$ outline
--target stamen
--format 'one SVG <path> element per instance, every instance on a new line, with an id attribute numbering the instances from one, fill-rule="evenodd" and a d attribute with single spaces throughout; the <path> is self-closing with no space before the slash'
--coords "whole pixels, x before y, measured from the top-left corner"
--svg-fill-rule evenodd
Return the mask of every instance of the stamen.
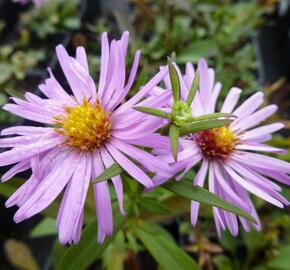
<path id="1" fill-rule="evenodd" d="M 205 158 L 212 160 L 214 159 L 219 160 L 225 160 L 234 150 L 237 143 L 238 139 L 227 126 L 215 128 L 203 131 L 197 133 L 193 138 L 196 142 Z"/>
<path id="2" fill-rule="evenodd" d="M 58 133 L 66 137 L 66 142 L 69 146 L 78 148 L 82 151 L 86 152 L 95 150 L 99 148 L 105 140 L 107 140 L 110 136 L 111 122 L 109 116 L 111 115 L 105 111 L 98 100 L 93 105 L 86 99 L 84 99 L 83 104 L 72 107 L 64 107 L 67 114 L 65 115 L 60 115 L 55 117 L 55 123 L 60 127 L 55 129 Z"/>

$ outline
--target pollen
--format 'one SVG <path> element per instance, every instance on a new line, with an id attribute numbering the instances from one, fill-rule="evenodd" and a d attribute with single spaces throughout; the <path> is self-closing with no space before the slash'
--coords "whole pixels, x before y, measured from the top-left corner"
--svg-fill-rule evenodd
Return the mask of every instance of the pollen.
<path id="1" fill-rule="evenodd" d="M 72 107 L 65 107 L 66 114 L 56 116 L 54 120 L 55 124 L 59 127 L 55 129 L 57 133 L 61 134 L 66 137 L 66 144 L 72 147 L 79 148 L 81 151 L 86 152 L 93 151 L 100 148 L 103 142 L 110 138 L 111 121 L 110 120 L 110 113 L 108 113 L 104 110 L 99 101 L 96 101 L 93 105 L 86 99 L 84 99 L 83 104 Z"/>
<path id="2" fill-rule="evenodd" d="M 222 126 L 224 127 L 214 128 L 196 133 L 194 138 L 204 157 L 210 160 L 224 160 L 233 152 L 238 141 L 238 139 L 233 133 L 227 126 Z"/>

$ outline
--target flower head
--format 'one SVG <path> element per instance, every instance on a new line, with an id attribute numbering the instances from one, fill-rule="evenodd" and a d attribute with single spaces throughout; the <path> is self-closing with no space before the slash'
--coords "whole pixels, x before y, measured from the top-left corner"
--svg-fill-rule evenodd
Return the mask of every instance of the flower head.
<path id="1" fill-rule="evenodd" d="M 283 128 L 283 124 L 279 123 L 268 124 L 256 127 L 275 112 L 278 107 L 271 105 L 258 109 L 263 102 L 263 94 L 259 92 L 251 96 L 239 106 L 237 106 L 241 90 L 234 87 L 229 91 L 222 105 L 220 112 L 225 113 L 232 113 L 236 118 L 232 123 L 226 126 L 200 131 L 194 134 L 186 135 L 179 140 L 181 146 L 177 163 L 173 160 L 170 148 L 160 147 L 154 150 L 163 159 L 171 162 L 176 172 L 181 172 L 176 179 L 180 180 L 191 168 L 200 163 L 200 167 L 193 181 L 196 186 L 204 186 L 207 178 L 210 191 L 248 212 L 256 219 L 256 223 L 251 223 L 242 217 L 218 208 L 213 207 L 215 223 L 219 234 L 228 227 L 233 236 L 238 234 L 238 219 L 247 232 L 252 224 L 259 231 L 260 223 L 253 204 L 249 196 L 249 192 L 281 208 L 285 205 L 289 205 L 288 201 L 279 193 L 281 189 L 273 180 L 290 185 L 290 163 L 255 152 L 284 153 L 284 150 L 269 146 L 264 143 L 271 138 L 271 133 Z M 214 71 L 208 67 L 204 60 L 200 60 L 198 67 L 200 78 L 199 88 L 190 107 L 192 111 L 192 116 L 196 117 L 216 112 L 217 101 L 221 88 L 221 83 L 214 83 Z M 179 76 L 182 101 L 186 99 L 195 74 L 192 64 L 187 63 L 185 75 L 182 74 L 176 65 Z M 191 221 L 194 226 L 198 219 L 199 202 L 191 201 Z M 167 181 L 167 177 L 155 176 L 155 183 L 160 184 Z M 166 88 L 171 89 L 170 81 L 167 75 L 164 80 Z M 154 88 L 150 94 L 155 95 L 161 92 L 160 88 Z M 167 104 L 166 108 L 167 112 L 172 104 Z"/>
<path id="2" fill-rule="evenodd" d="M 226 160 L 228 157 L 235 149 L 238 139 L 230 129 L 228 126 L 221 126 L 223 127 L 214 128 L 202 131 L 199 132 L 190 137 L 186 137 L 190 140 L 193 140 L 196 144 L 205 158 L 209 160 Z"/>
<path id="3" fill-rule="evenodd" d="M 66 113 L 59 115 L 55 117 L 55 122 L 57 126 L 62 128 L 56 128 L 55 131 L 62 135 L 66 137 L 66 144 L 72 147 L 78 148 L 84 152 L 90 152 L 99 149 L 104 142 L 110 138 L 110 132 L 112 124 L 110 117 L 110 113 L 106 112 L 102 107 L 98 99 L 95 103 L 91 103 L 86 99 L 84 99 L 83 104 L 77 105 L 73 107 L 65 107 Z"/>
<path id="4" fill-rule="evenodd" d="M 0 139 L 0 146 L 13 148 L 0 154 L 0 166 L 15 164 L 10 170 L 3 175 L 2 181 L 6 181 L 17 173 L 32 168 L 32 175 L 6 202 L 7 207 L 14 205 L 20 206 L 14 217 L 15 223 L 27 219 L 45 209 L 64 189 L 64 194 L 58 214 L 57 223 L 60 241 L 64 243 L 74 243 L 79 242 L 83 221 L 85 199 L 91 179 L 95 179 L 107 168 L 116 162 L 130 175 L 147 188 L 153 187 L 153 183 L 144 170 L 164 175 L 169 175 L 171 170 L 169 166 L 154 156 L 135 146 L 155 147 L 161 142 L 163 137 L 153 132 L 163 124 L 158 118 L 153 119 L 131 108 L 138 103 L 153 106 L 162 106 L 167 102 L 168 96 L 163 94 L 154 99 L 150 98 L 140 101 L 154 86 L 160 82 L 167 72 L 161 71 L 150 80 L 137 94 L 127 101 L 121 104 L 132 86 L 137 70 L 140 52 L 136 52 L 131 72 L 126 84 L 125 79 L 125 64 L 129 33 L 125 32 L 120 40 L 113 40 L 109 46 L 106 32 L 102 36 L 101 63 L 98 90 L 89 73 L 85 50 L 77 47 L 76 58 L 70 57 L 61 45 L 57 46 L 56 51 L 59 62 L 70 87 L 72 95 L 65 91 L 49 69 L 50 76 L 39 88 L 46 98 L 42 98 L 31 93 L 27 92 L 24 100 L 13 98 L 14 104 L 5 104 L 4 109 L 14 114 L 48 126 L 18 126 L 4 129 L 1 135 L 19 135 L 12 137 Z M 108 181 L 103 181 L 93 185 L 98 221 L 98 239 L 101 243 L 107 235 L 112 234 L 112 209 Z M 116 192 L 121 212 L 125 214 L 123 206 L 123 187 L 121 177 L 117 175 L 111 179 Z M 135 163 L 142 164 L 142 169 Z"/>

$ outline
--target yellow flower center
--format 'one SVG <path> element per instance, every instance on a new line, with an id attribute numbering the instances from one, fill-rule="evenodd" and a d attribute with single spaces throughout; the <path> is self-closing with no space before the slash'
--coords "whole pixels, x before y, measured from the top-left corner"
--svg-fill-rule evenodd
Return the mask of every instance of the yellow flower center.
<path id="1" fill-rule="evenodd" d="M 78 148 L 82 151 L 88 152 L 89 151 L 93 151 L 100 148 L 101 144 L 110 137 L 111 122 L 109 118 L 109 114 L 103 108 L 97 100 L 93 105 L 88 100 L 84 99 L 83 105 L 78 105 L 74 107 L 65 107 L 66 115 L 58 115 L 55 119 L 55 123 L 61 128 L 56 128 L 56 132 L 63 135 L 67 138 L 66 142 L 69 146 Z"/>
<path id="2" fill-rule="evenodd" d="M 215 159 L 220 160 L 225 160 L 234 150 L 237 143 L 238 139 L 228 127 L 224 126 L 225 127 L 214 128 L 204 131 L 198 132 L 194 138 L 202 153 L 207 159 L 211 160 Z"/>

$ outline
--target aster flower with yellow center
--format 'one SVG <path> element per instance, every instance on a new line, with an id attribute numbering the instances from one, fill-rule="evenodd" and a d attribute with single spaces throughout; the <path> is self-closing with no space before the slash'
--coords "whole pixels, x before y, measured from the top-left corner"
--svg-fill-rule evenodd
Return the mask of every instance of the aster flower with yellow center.
<path id="1" fill-rule="evenodd" d="M 3 109 L 28 120 L 44 124 L 48 126 L 16 126 L 2 130 L 1 135 L 18 135 L 12 137 L 0 139 L 0 147 L 13 148 L 0 154 L 0 167 L 14 164 L 2 177 L 2 181 L 6 181 L 18 173 L 28 169 L 32 169 L 32 175 L 6 202 L 7 208 L 17 204 L 19 208 L 14 217 L 15 222 L 20 222 L 40 212 L 51 204 L 64 189 L 64 194 L 58 214 L 57 227 L 61 243 L 77 243 L 80 238 L 82 227 L 85 201 L 90 182 L 100 175 L 113 164 L 117 163 L 131 176 L 147 188 L 152 188 L 153 182 L 144 171 L 168 176 L 171 172 L 171 168 L 164 162 L 136 146 L 155 147 L 164 139 L 154 132 L 163 124 L 158 118 L 154 119 L 132 109 L 137 104 L 155 106 L 163 106 L 169 98 L 169 94 L 162 94 L 156 98 L 144 98 L 148 91 L 162 80 L 167 72 L 161 71 L 154 76 L 137 94 L 121 104 L 132 86 L 137 70 L 140 52 L 136 51 L 129 79 L 125 80 L 125 64 L 129 33 L 125 31 L 120 40 L 113 40 L 109 46 L 106 32 L 102 34 L 101 62 L 98 89 L 90 75 L 85 50 L 77 47 L 76 58 L 70 57 L 61 45 L 57 46 L 56 51 L 61 68 L 69 84 L 72 94 L 68 94 L 57 81 L 49 69 L 50 77 L 38 87 L 47 98 L 42 98 L 34 94 L 27 92 L 24 100 L 16 98 L 11 98 L 14 104 L 6 104 Z M 106 235 L 111 235 L 113 228 L 112 210 L 108 180 L 93 184 L 93 188 L 98 222 L 98 241 L 103 242 Z M 117 195 L 121 213 L 125 214 L 123 206 L 123 187 L 121 178 L 118 174 L 111 179 Z"/>
<path id="2" fill-rule="evenodd" d="M 272 123 L 256 127 L 274 113 L 277 108 L 274 104 L 259 109 L 263 101 L 263 93 L 259 92 L 251 96 L 239 106 L 237 106 L 241 90 L 234 87 L 231 88 L 222 105 L 220 112 L 233 114 L 236 118 L 230 125 L 201 131 L 179 138 L 180 145 L 177 162 L 172 157 L 171 149 L 160 146 L 154 150 L 160 158 L 172 164 L 177 175 L 176 180 L 181 180 L 186 173 L 195 166 L 201 164 L 193 181 L 194 185 L 203 187 L 207 178 L 209 191 L 238 206 L 249 213 L 256 219 L 256 223 L 252 223 L 242 217 L 213 206 L 214 219 L 218 233 L 228 228 L 233 235 L 238 235 L 238 221 L 240 221 L 245 230 L 249 231 L 251 225 L 260 231 L 261 225 L 253 204 L 248 193 L 252 193 L 265 200 L 281 208 L 290 204 L 280 193 L 281 189 L 273 180 L 290 186 L 290 163 L 265 155 L 255 152 L 282 153 L 286 151 L 265 144 L 271 137 L 271 133 L 283 128 L 283 123 Z M 198 90 L 190 106 L 193 119 L 205 115 L 215 113 L 218 98 L 222 84 L 214 82 L 214 70 L 208 67 L 206 63 L 202 58 L 197 66 L 200 79 Z M 176 64 L 175 67 L 179 77 L 181 99 L 185 102 L 196 73 L 192 64 L 188 63 L 186 67 L 186 71 L 183 76 Z M 194 226 L 198 220 L 199 202 L 191 201 L 191 222 Z M 156 175 L 153 179 L 156 185 L 166 182 L 169 178 Z M 166 90 L 171 89 L 171 83 L 168 75 L 163 79 Z M 162 92 L 161 88 L 155 87 L 149 92 L 153 96 L 157 96 Z M 172 99 L 166 106 L 159 108 L 169 112 L 173 103 Z"/>

